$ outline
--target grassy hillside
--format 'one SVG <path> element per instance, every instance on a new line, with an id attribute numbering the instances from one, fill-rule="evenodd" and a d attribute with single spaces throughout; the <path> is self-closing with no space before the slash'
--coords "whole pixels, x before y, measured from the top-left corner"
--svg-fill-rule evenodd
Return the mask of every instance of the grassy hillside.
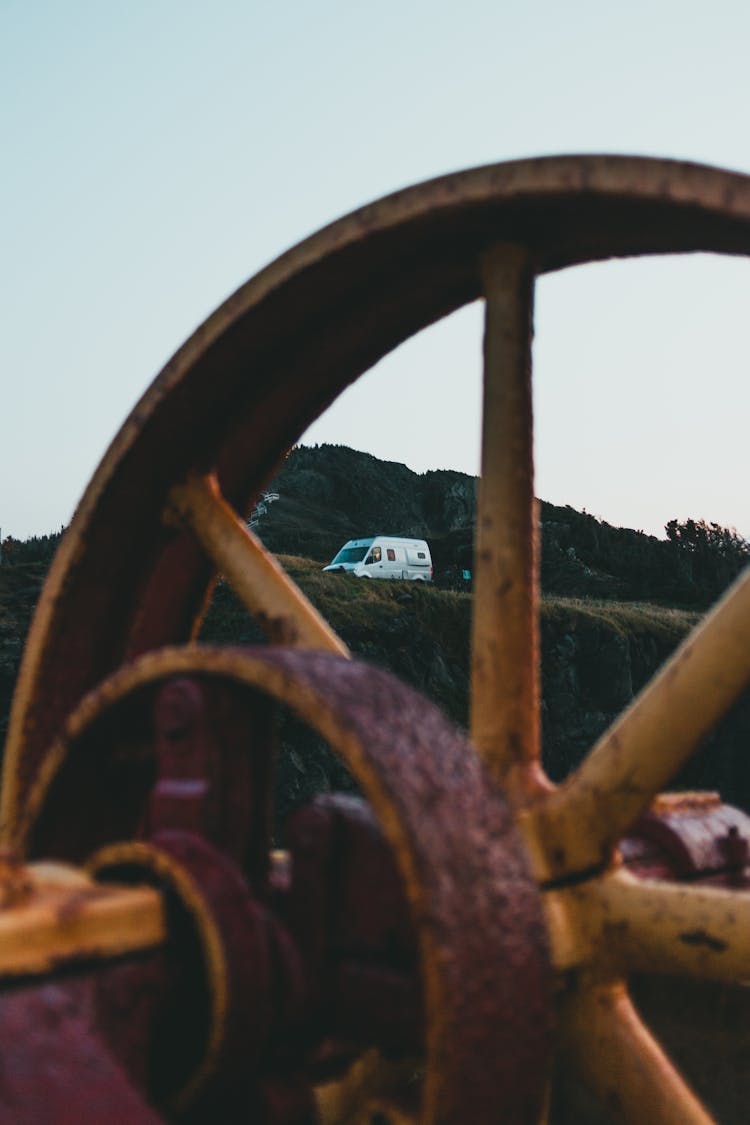
<path id="1" fill-rule="evenodd" d="M 545 765 L 552 778 L 560 779 L 581 760 L 592 744 L 646 683 L 701 615 L 696 612 L 643 603 L 545 596 L 542 606 L 543 749 Z M 436 702 L 461 727 L 467 726 L 469 695 L 469 646 L 471 595 L 417 584 L 364 581 L 343 575 L 322 573 L 319 563 L 293 556 L 281 556 L 281 562 L 317 608 L 332 624 L 357 657 L 387 668 Z M 744 751 L 750 737 L 750 696 L 737 706 L 675 782 L 678 787 L 719 789 L 725 797 L 750 809 L 750 771 Z M 350 784 L 338 763 L 318 740 L 292 723 L 285 728 L 277 799 L 282 811 L 321 789 L 346 787 Z M 256 643 L 261 639 L 257 627 L 226 585 L 220 583 L 201 632 L 204 640 L 222 643 Z"/>
<path id="2" fill-rule="evenodd" d="M 582 758 L 594 741 L 652 675 L 700 615 L 696 612 L 640 602 L 618 602 L 546 595 L 541 609 L 544 763 L 551 776 L 559 780 Z M 469 697 L 469 647 L 471 595 L 415 583 L 367 582 L 344 575 L 322 573 L 320 562 L 295 556 L 281 556 L 285 568 L 358 657 L 387 668 L 436 702 L 458 726 L 467 726 Z M 0 740 L 4 738 L 13 687 L 28 626 L 47 566 L 42 562 L 23 562 L 0 567 Z M 750 741 L 750 699 L 742 700 L 682 775 L 677 784 L 718 789 L 728 798 L 750 809 L 750 770 L 745 749 Z M 345 771 L 321 743 L 288 719 L 284 726 L 277 802 L 282 812 L 320 789 L 349 787 Z M 200 636 L 208 642 L 231 644 L 263 643 L 258 627 L 225 583 L 218 584 Z"/>

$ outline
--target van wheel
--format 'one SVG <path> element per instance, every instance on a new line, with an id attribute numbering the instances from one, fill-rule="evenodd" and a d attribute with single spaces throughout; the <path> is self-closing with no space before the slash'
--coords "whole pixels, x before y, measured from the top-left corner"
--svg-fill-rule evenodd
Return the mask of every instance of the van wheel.
<path id="1" fill-rule="evenodd" d="M 704 1122 L 710 1119 L 630 1005 L 625 984 L 629 971 L 658 972 L 676 962 L 689 978 L 750 977 L 746 891 L 683 885 L 677 897 L 668 884 L 633 885 L 617 866 L 617 843 L 741 693 L 750 678 L 750 574 L 742 578 L 563 786 L 553 786 L 540 764 L 539 589 L 532 464 L 531 342 L 534 283 L 538 275 L 590 261 L 650 253 L 712 251 L 750 255 L 750 178 L 714 169 L 647 158 L 583 156 L 522 160 L 451 175 L 397 193 L 333 224 L 282 256 L 231 296 L 176 353 L 120 430 L 85 493 L 52 566 L 27 640 L 6 743 L 0 814 L 5 845 L 22 847 L 28 808 L 53 777 L 67 720 L 115 670 L 168 645 L 182 646 L 195 634 L 217 572 L 229 582 L 272 639 L 290 648 L 321 649 L 347 657 L 346 649 L 243 522 L 290 447 L 338 394 L 409 336 L 478 297 L 485 300 L 482 474 L 478 500 L 471 672 L 471 738 L 497 799 L 509 803 L 546 921 L 549 968 L 559 976 L 558 1032 L 565 1068 L 629 1122 L 651 1119 L 653 1107 L 662 1107 L 661 1121 Z M 486 983 L 507 970 L 493 957 L 468 958 L 450 943 L 473 940 L 469 927 L 425 938 L 427 962 L 464 964 L 476 1006 L 457 1027 L 444 983 L 436 984 L 428 1014 L 424 1122 L 446 1121 L 438 1092 L 444 1063 L 456 1088 L 470 1091 L 471 1058 L 488 1059 L 482 1022 L 500 1003 L 508 1031 L 502 1040 L 513 1057 L 514 1029 L 526 1027 L 522 1003 L 500 1001 Z M 417 911 L 451 891 L 431 866 L 416 863 L 407 838 L 414 825 L 386 785 L 377 808 L 399 862 L 408 871 Z M 499 888 L 483 876 L 470 886 L 478 898 L 502 899 L 507 928 L 533 926 L 524 907 L 526 878 Z M 538 1121 L 548 1071 L 546 1050 L 518 1048 L 518 1074 L 533 1073 L 539 1096 L 507 1115 L 516 1122 Z M 437 783 L 425 762 L 420 808 L 429 825 Z M 484 1108 L 484 1120 L 502 1117 L 503 1099 L 514 1095 L 499 1082 Z M 109 767 L 116 742 L 90 763 L 94 772 Z M 398 719 L 385 710 L 393 745 L 400 745 Z M 458 799 L 453 815 L 464 830 L 467 806 Z M 467 1120 L 483 1120 L 476 1104 Z"/>

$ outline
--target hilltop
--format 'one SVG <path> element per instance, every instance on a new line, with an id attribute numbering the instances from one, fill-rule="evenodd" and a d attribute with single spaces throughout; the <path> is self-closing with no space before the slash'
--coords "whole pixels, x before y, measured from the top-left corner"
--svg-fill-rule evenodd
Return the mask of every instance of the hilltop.
<path id="1" fill-rule="evenodd" d="M 328 562 L 345 541 L 355 536 L 382 533 L 430 538 L 436 569 L 446 567 L 457 550 L 471 542 L 477 480 L 457 471 L 437 470 L 418 475 L 403 464 L 385 461 L 344 446 L 324 445 L 313 447 L 298 446 L 291 450 L 280 473 L 271 483 L 268 490 L 279 494 L 255 529 L 270 550 Z"/>
<path id="2" fill-rule="evenodd" d="M 423 537 L 430 541 L 437 580 L 444 585 L 454 584 L 457 569 L 471 566 L 477 479 L 458 471 L 434 470 L 419 475 L 401 463 L 389 462 L 343 446 L 294 447 L 268 490 L 279 495 L 261 516 L 255 530 L 272 551 L 328 562 L 347 539 L 378 533 Z M 542 539 L 542 586 L 545 593 L 623 601 L 654 601 L 671 607 L 704 608 L 712 603 L 750 558 L 750 546 L 732 530 L 701 522 L 672 520 L 665 529 L 667 537 L 662 540 L 641 531 L 615 527 L 585 512 L 540 501 Z"/>

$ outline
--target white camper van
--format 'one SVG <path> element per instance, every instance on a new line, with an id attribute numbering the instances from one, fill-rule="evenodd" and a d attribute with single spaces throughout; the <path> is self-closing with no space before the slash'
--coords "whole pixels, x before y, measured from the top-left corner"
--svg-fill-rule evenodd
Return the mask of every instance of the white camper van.
<path id="1" fill-rule="evenodd" d="M 351 573 L 358 577 L 389 579 L 403 579 L 421 581 L 432 581 L 433 571 L 430 550 L 425 540 L 379 535 L 348 541 L 324 570 L 330 572 L 342 571 Z"/>

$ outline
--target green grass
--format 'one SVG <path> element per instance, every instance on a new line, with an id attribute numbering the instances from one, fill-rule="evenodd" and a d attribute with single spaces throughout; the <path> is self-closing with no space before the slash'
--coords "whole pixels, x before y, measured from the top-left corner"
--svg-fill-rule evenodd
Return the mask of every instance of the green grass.
<path id="1" fill-rule="evenodd" d="M 595 599 L 556 597 L 544 597 L 542 604 L 542 618 L 560 624 L 577 616 L 584 616 L 602 623 L 625 635 L 652 635 L 666 642 L 677 642 L 700 620 L 702 613 L 670 608 L 644 602 L 619 602 Z"/>
<path id="2" fill-rule="evenodd" d="M 432 584 L 362 579 L 339 573 L 324 573 L 320 563 L 303 557 L 279 556 L 280 564 L 356 656 L 383 666 L 432 697 L 459 725 L 467 722 L 470 668 L 471 593 L 441 590 Z M 633 652 L 641 655 L 640 664 L 659 663 L 669 655 L 701 616 L 697 613 L 645 603 L 621 603 L 604 600 L 554 596 L 543 598 L 541 609 L 542 624 L 545 629 L 545 667 L 555 667 L 557 642 L 566 634 L 580 636 L 583 654 L 593 645 L 597 652 L 605 634 L 614 632 L 634 645 Z M 200 634 L 207 643 L 246 645 L 264 641 L 257 624 L 224 582 L 219 584 Z"/>
<path id="3" fill-rule="evenodd" d="M 470 593 L 446 591 L 425 583 L 405 583 L 357 579 L 347 575 L 323 573 L 319 563 L 295 556 L 280 556 L 279 561 L 320 611 L 331 618 L 344 618 L 353 622 L 378 610 L 390 609 L 396 612 L 406 597 L 420 623 L 437 638 L 452 644 L 456 642 L 456 633 L 466 634 L 467 644 L 471 599 Z M 601 599 L 551 596 L 542 598 L 541 619 L 562 625 L 580 616 L 594 620 L 626 635 L 651 634 L 666 642 L 676 642 L 698 622 L 702 615 L 698 612 L 666 607 L 646 602 L 618 602 Z"/>
<path id="4" fill-rule="evenodd" d="M 280 562 L 314 605 L 334 626 L 345 630 L 371 627 L 373 620 L 383 616 L 397 615 L 407 610 L 415 618 L 416 626 L 428 632 L 440 643 L 448 647 L 458 644 L 468 646 L 468 635 L 471 598 L 469 594 L 442 590 L 423 582 L 367 580 L 343 574 L 323 573 L 319 564 L 293 556 L 280 556 Z"/>

